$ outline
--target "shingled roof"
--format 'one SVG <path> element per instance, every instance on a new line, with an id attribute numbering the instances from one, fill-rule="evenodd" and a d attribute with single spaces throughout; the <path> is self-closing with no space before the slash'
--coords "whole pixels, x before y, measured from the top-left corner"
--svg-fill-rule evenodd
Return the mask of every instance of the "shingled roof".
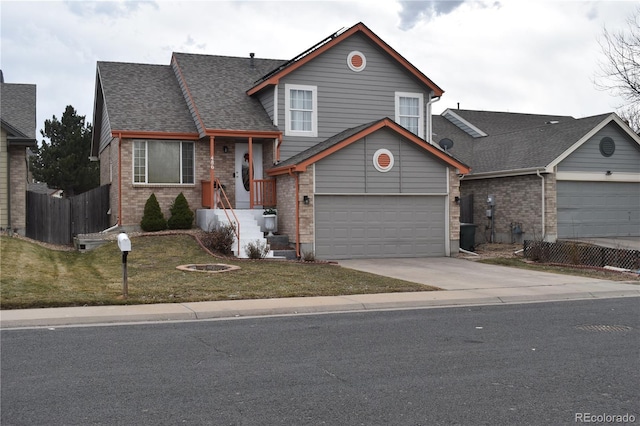
<path id="1" fill-rule="evenodd" d="M 196 128 L 171 66 L 167 65 L 159 65 L 113 62 L 97 62 L 98 88 L 97 99 L 104 95 L 111 131 L 179 132 L 184 133 L 197 133 Z M 101 102 L 96 102 L 96 124 L 101 126 L 102 108 Z"/>
<path id="2" fill-rule="evenodd" d="M 177 69 L 176 75 L 183 79 L 193 101 L 198 114 L 206 129 L 266 131 L 278 131 L 268 115 L 258 100 L 247 95 L 246 91 L 261 77 L 281 65 L 284 61 L 278 60 L 242 57 L 237 57 L 174 53 L 172 62 Z"/>
<path id="3" fill-rule="evenodd" d="M 2 126 L 8 132 L 10 137 L 14 137 L 35 140 L 36 136 L 36 86 L 31 84 L 0 83 L 0 117 L 2 122 Z"/>
<path id="4" fill-rule="evenodd" d="M 433 124 L 436 141 L 446 137 L 454 141 L 454 145 L 451 151 L 465 162 L 472 165 L 472 175 L 514 171 L 546 167 L 612 114 L 605 114 L 579 119 L 567 116 L 558 116 L 463 110 L 454 110 L 456 114 L 485 132 L 487 136 L 475 138 L 456 126 L 444 117 L 434 117 Z"/>

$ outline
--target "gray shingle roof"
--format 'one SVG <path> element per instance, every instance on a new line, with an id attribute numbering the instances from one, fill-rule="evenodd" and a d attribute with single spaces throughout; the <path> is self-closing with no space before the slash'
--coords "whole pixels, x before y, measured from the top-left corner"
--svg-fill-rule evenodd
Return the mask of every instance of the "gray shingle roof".
<path id="1" fill-rule="evenodd" d="M 347 129 L 291 157 L 277 164 L 277 168 L 298 164 L 318 154 L 350 137 L 382 120 L 378 120 L 355 127 Z"/>
<path id="2" fill-rule="evenodd" d="M 107 109 L 111 130 L 123 130 L 173 132 L 196 132 L 196 128 L 172 69 L 170 65 L 156 65 L 129 63 L 107 62 L 98 62 L 97 66 L 100 80 L 106 101 Z"/>
<path id="3" fill-rule="evenodd" d="M 606 114 L 578 119 L 565 116 L 555 116 L 479 111 L 462 111 L 454 110 L 457 114 L 486 132 L 488 136 L 475 139 L 463 132 L 443 117 L 434 117 L 433 123 L 436 141 L 446 137 L 454 141 L 452 152 L 472 167 L 472 174 L 487 173 L 543 167 L 548 165 L 611 114 Z"/>
<path id="4" fill-rule="evenodd" d="M 258 100 L 247 95 L 246 91 L 251 88 L 258 79 L 283 63 L 283 60 L 253 58 L 253 68 L 251 58 L 191 54 L 181 53 L 174 53 L 174 57 L 191 94 L 196 107 L 207 129 L 277 131 L 270 118 Z"/>
<path id="5" fill-rule="evenodd" d="M 18 134 L 12 134 L 11 136 L 30 138 L 35 140 L 36 136 L 36 85 L 26 84 L 0 83 L 0 116 L 2 121 L 6 126 L 9 133 L 20 133 Z"/>

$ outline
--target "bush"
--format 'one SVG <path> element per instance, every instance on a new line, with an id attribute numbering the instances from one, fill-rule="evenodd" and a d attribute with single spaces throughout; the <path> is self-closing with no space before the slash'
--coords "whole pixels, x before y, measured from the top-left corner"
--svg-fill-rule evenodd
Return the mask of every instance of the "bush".
<path id="1" fill-rule="evenodd" d="M 230 224 L 222 225 L 215 229 L 205 233 L 201 240 L 204 246 L 211 251 L 226 255 L 232 254 L 232 250 L 235 239 L 235 227 Z"/>
<path id="2" fill-rule="evenodd" d="M 155 194 L 152 193 L 145 204 L 143 217 L 140 224 L 143 231 L 150 232 L 160 231 L 167 229 L 167 223 L 161 210 Z"/>
<path id="3" fill-rule="evenodd" d="M 247 255 L 250 259 L 262 259 L 266 257 L 270 250 L 269 246 L 266 243 L 259 240 L 255 240 L 255 242 L 251 242 L 246 245 L 245 248 Z"/>
<path id="4" fill-rule="evenodd" d="M 169 229 L 191 229 L 194 218 L 194 214 L 182 192 L 176 197 L 176 198 L 170 208 L 171 217 L 169 219 L 167 223 Z"/>

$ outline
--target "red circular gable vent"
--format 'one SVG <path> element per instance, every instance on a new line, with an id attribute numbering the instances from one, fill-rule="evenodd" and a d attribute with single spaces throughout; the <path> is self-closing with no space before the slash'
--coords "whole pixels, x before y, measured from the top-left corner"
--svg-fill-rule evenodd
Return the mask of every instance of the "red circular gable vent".
<path id="1" fill-rule="evenodd" d="M 353 51 L 348 55 L 347 62 L 348 67 L 353 71 L 359 72 L 365 69 L 366 65 L 366 58 L 362 52 L 357 51 Z"/>
<path id="2" fill-rule="evenodd" d="M 394 156 L 389 150 L 385 149 L 378 149 L 374 154 L 373 158 L 373 162 L 374 168 L 380 172 L 388 172 L 393 168 L 394 164 Z"/>

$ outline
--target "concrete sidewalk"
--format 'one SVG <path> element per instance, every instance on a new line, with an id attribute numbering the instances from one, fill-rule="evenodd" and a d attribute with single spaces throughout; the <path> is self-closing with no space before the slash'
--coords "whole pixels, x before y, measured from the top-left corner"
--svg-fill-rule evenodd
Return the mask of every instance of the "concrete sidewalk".
<path id="1" fill-rule="evenodd" d="M 640 297 L 640 286 L 637 281 L 619 282 L 540 272 L 477 263 L 462 259 L 446 258 L 424 258 L 420 259 L 395 259 L 351 260 L 340 262 L 341 266 L 377 274 L 435 286 L 444 290 L 439 291 L 353 295 L 330 297 L 307 297 L 186 303 L 37 309 L 0 311 L 0 325 L 2 329 L 28 327 L 114 323 L 131 323 L 149 321 L 179 321 L 271 315 L 364 311 L 368 310 L 420 308 L 444 306 L 497 304 L 625 297 Z"/>

